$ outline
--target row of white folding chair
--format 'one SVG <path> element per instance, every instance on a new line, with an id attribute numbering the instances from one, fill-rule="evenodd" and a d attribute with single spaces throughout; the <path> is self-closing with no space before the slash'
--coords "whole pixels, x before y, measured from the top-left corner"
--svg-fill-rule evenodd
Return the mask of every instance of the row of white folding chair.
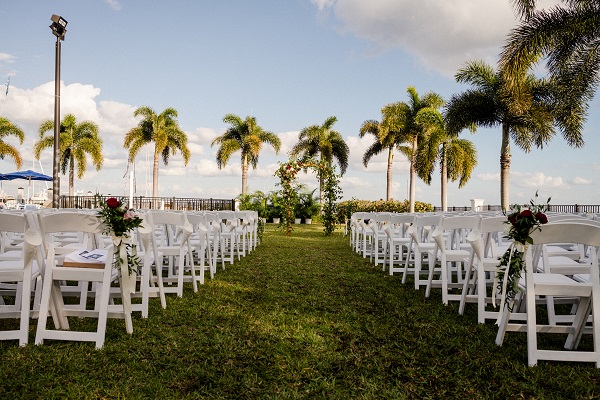
<path id="1" fill-rule="evenodd" d="M 525 273 L 520 282 L 521 290 L 516 301 L 524 300 L 524 310 L 515 304 L 512 310 L 508 306 L 504 308 L 496 340 L 497 345 L 502 345 L 506 331 L 527 332 L 528 360 L 529 365 L 536 365 L 538 360 L 576 361 L 593 362 L 600 368 L 600 325 L 594 322 L 600 321 L 600 272 L 598 268 L 598 247 L 600 247 L 600 226 L 583 221 L 549 223 L 531 234 L 535 246 L 529 246 L 525 256 Z M 590 247 L 589 264 L 570 269 L 569 273 L 587 271 L 587 281 L 580 282 L 556 269 L 540 272 L 534 267 L 536 245 L 570 243 L 584 244 Z M 536 305 L 544 305 L 548 303 L 538 301 L 543 297 L 576 299 L 574 316 L 565 322 L 541 324 L 536 318 Z M 537 332 L 568 334 L 564 347 L 567 351 L 539 349 L 537 343 Z M 585 332 L 593 333 L 593 351 L 576 351 L 581 335 Z M 591 322 L 591 326 L 586 328 L 586 322 Z M 588 318 L 591 312 L 592 317 Z"/>

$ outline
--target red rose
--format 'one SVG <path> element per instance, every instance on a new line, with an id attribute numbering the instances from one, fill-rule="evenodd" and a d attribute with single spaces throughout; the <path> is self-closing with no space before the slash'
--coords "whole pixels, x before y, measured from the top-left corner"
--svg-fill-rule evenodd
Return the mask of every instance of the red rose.
<path id="1" fill-rule="evenodd" d="M 115 208 L 119 207 L 119 202 L 116 198 L 112 197 L 108 199 L 107 199 L 106 203 L 109 208 Z"/>
<path id="2" fill-rule="evenodd" d="M 519 216 L 522 218 L 524 218 L 533 217 L 533 213 L 528 209 L 522 210 Z"/>
<path id="3" fill-rule="evenodd" d="M 515 225 L 517 221 L 518 214 L 517 213 L 513 213 L 508 216 L 508 221 L 513 225 Z"/>
<path id="4" fill-rule="evenodd" d="M 537 220 L 540 224 L 544 224 L 548 223 L 548 219 L 546 215 L 544 213 L 540 212 L 539 212 L 535 214 L 536 221 Z"/>

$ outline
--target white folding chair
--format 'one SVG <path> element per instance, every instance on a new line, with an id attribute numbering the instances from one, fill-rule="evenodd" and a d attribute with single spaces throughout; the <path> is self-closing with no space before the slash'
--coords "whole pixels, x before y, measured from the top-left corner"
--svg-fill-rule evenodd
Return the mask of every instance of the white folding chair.
<path id="1" fill-rule="evenodd" d="M 589 282 L 579 282 L 565 275 L 557 273 L 539 273 L 534 270 L 534 246 L 529 246 L 525 254 L 525 270 L 522 288 L 526 310 L 526 324 L 511 323 L 511 313 L 508 307 L 504 309 L 496 340 L 497 345 L 502 345 L 506 331 L 527 331 L 527 342 L 528 364 L 533 367 L 540 360 L 594 362 L 598 369 L 600 365 L 600 297 L 600 275 L 598 264 L 597 248 L 600 247 L 600 227 L 583 223 L 568 222 L 543 225 L 540 231 L 534 231 L 530 235 L 535 245 L 562 243 L 571 243 L 584 244 L 594 248 L 590 251 Z M 571 324 L 564 325 L 539 324 L 536 315 L 536 305 L 545 306 L 545 302 L 536 301 L 542 296 L 578 298 L 577 310 Z M 568 334 L 564 347 L 567 351 L 538 348 L 537 332 Z M 578 351 L 577 348 L 583 331 L 590 331 L 593 335 L 593 351 Z M 591 313 L 592 327 L 585 327 Z"/>
<path id="2" fill-rule="evenodd" d="M 428 278 L 428 271 L 421 268 L 426 260 L 431 269 L 435 267 L 435 263 L 430 263 L 428 256 L 431 251 L 435 249 L 435 243 L 431 236 L 436 226 L 440 224 L 441 220 L 441 215 L 428 215 L 416 216 L 412 225 L 407 230 L 407 234 L 411 238 L 404 267 L 402 281 L 404 282 L 407 275 L 412 272 L 414 276 L 414 283 L 416 291 L 422 286 L 426 286 L 428 282 L 427 278 L 423 279 L 422 274 L 427 273 Z"/>
<path id="3" fill-rule="evenodd" d="M 500 314 L 500 309 L 486 310 L 487 306 L 492 304 L 492 293 L 499 295 L 498 288 L 494 286 L 494 281 L 500 261 L 501 254 L 507 249 L 506 242 L 503 238 L 503 233 L 507 220 L 505 216 L 495 216 L 482 219 L 480 229 L 471 232 L 467 238 L 467 242 L 471 244 L 474 254 L 473 262 L 468 264 L 461 296 L 461 302 L 459 308 L 459 314 L 463 314 L 467 302 L 478 302 L 478 322 L 483 324 L 487 319 L 496 321 Z"/>
<path id="4" fill-rule="evenodd" d="M 415 218 L 414 214 L 402 213 L 400 214 L 392 214 L 390 218 L 389 225 L 386 229 L 387 241 L 387 249 L 385 253 L 388 263 L 389 274 L 392 275 L 397 272 L 402 272 L 404 269 L 404 265 L 408 251 L 408 247 L 411 239 L 407 234 L 408 227 L 413 223 Z M 404 275 L 402 283 L 405 283 L 406 275 Z"/>
<path id="5" fill-rule="evenodd" d="M 183 297 L 183 288 L 184 282 L 192 282 L 194 291 L 197 292 L 197 282 L 194 264 L 189 256 L 189 238 L 192 233 L 192 227 L 184 213 L 171 211 L 155 210 L 147 212 L 145 218 L 151 228 L 152 239 L 149 244 L 156 269 L 157 282 L 163 293 L 175 293 L 179 297 Z M 165 264 L 166 260 L 167 274 L 163 276 Z"/>
<path id="6" fill-rule="evenodd" d="M 432 287 L 442 288 L 442 300 L 443 304 L 448 305 L 449 301 L 461 301 L 461 294 L 455 293 L 451 293 L 451 289 L 463 287 L 465 273 L 472 260 L 472 248 L 466 249 L 462 246 L 466 241 L 466 237 L 471 231 L 479 229 L 481 220 L 480 216 L 476 215 L 468 215 L 464 216 L 446 216 L 442 218 L 441 222 L 436 228 L 432 235 L 435 242 L 435 249 L 429 253 L 429 272 L 427 286 L 425 294 L 428 298 Z M 439 261 L 440 266 L 439 271 L 439 280 L 434 280 L 435 269 L 434 265 Z"/>
<path id="7" fill-rule="evenodd" d="M 223 269 L 225 269 L 225 263 L 234 264 L 237 245 L 237 240 L 238 236 L 237 234 L 238 220 L 236 219 L 234 211 L 223 210 L 216 212 L 220 225 L 219 240 L 220 238 L 219 249 L 219 256 Z M 238 259 L 241 259 L 238 251 Z"/>
<path id="8" fill-rule="evenodd" d="M 189 240 L 189 256 L 195 266 L 194 271 L 199 269 L 200 277 L 196 278 L 200 284 L 204 284 L 205 274 L 205 269 L 208 268 L 211 278 L 214 278 L 214 270 L 210 262 L 212 258 L 211 249 L 209 242 L 209 233 L 208 229 L 205 225 L 205 219 L 203 215 L 194 213 L 188 213 L 187 218 L 192 227 L 193 231 Z M 196 260 L 198 261 L 198 265 L 196 265 Z"/>
<path id="9" fill-rule="evenodd" d="M 40 250 L 42 241 L 41 234 L 32 227 L 30 227 L 26 216 L 21 214 L 1 212 L 0 217 L 0 239 L 3 250 L 0 260 L 0 318 L 15 318 L 20 320 L 19 329 L 0 330 L 0 340 L 18 340 L 20 346 L 24 346 L 28 343 L 29 325 L 31 313 L 31 301 L 32 289 L 38 279 L 43 263 Z M 13 304 L 5 304 L 3 296 L 15 298 Z M 19 249 L 15 251 L 10 250 L 17 241 Z"/>
<path id="10" fill-rule="evenodd" d="M 90 341 L 95 343 L 97 348 L 102 348 L 104 344 L 111 284 L 113 277 L 113 250 L 111 245 L 107 250 L 109 255 L 103 265 L 90 267 L 70 267 L 62 265 L 64 258 L 56 254 L 56 247 L 54 242 L 50 241 L 45 243 L 46 249 L 46 258 L 40 309 L 35 344 L 42 344 L 45 339 L 58 340 Z M 100 220 L 95 216 L 88 213 L 72 212 L 58 212 L 41 214 L 39 220 L 41 230 L 44 235 L 66 232 L 80 233 L 86 236 L 93 237 L 101 234 L 102 228 Z M 74 308 L 65 306 L 60 284 L 67 281 L 88 282 L 96 283 L 94 308 L 90 309 L 78 307 Z M 74 331 L 70 330 L 68 316 L 98 318 L 97 330 L 92 332 Z M 110 316 L 125 319 L 126 332 L 131 334 L 133 330 L 130 311 L 122 304 L 122 312 Z M 47 327 L 47 319 L 52 312 L 56 330 Z M 93 250 L 91 241 L 86 241 L 87 250 Z"/>

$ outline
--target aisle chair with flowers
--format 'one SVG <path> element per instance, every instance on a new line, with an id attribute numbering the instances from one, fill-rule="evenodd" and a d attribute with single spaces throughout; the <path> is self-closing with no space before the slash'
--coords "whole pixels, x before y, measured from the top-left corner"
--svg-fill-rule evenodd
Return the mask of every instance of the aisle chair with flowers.
<path id="1" fill-rule="evenodd" d="M 46 258 L 40 309 L 35 344 L 42 344 L 45 339 L 60 340 L 90 341 L 95 342 L 97 348 L 101 348 L 104 344 L 111 284 L 113 276 L 113 263 L 115 259 L 112 244 L 107 250 L 104 262 L 91 265 L 81 265 L 69 266 L 65 265 L 64 256 L 59 256 L 56 252 L 56 245 L 52 242 L 46 242 Z M 62 232 L 72 232 L 81 233 L 88 237 L 98 237 L 106 227 L 97 216 L 88 213 L 74 212 L 57 212 L 40 214 L 39 221 L 42 234 L 47 235 Z M 93 309 L 72 308 L 65 306 L 60 284 L 65 281 L 97 282 L 96 288 L 95 303 Z M 70 331 L 68 316 L 98 318 L 97 329 L 93 332 Z M 133 329 L 131 318 L 131 311 L 127 306 L 127 296 L 123 296 L 122 313 L 110 316 L 125 319 L 126 332 L 132 333 Z M 47 328 L 47 319 L 51 312 L 53 317 L 55 330 Z M 88 240 L 82 250 L 90 251 L 94 249 L 94 241 Z M 125 287 L 121 281 L 120 287 Z"/>
<path id="2" fill-rule="evenodd" d="M 545 225 L 538 229 L 532 230 L 528 236 L 531 240 L 524 248 L 524 259 L 512 266 L 520 268 L 507 279 L 515 278 L 524 270 L 525 276 L 515 293 L 509 295 L 510 300 L 504 308 L 496 340 L 497 345 L 502 345 L 506 331 L 527 332 L 528 365 L 532 366 L 537 364 L 538 360 L 594 362 L 600 368 L 600 295 L 600 275 L 597 250 L 600 245 L 600 227 L 580 222 L 558 222 Z M 539 245 L 561 243 L 566 242 L 584 244 L 593 248 L 590 252 L 590 265 L 583 266 L 589 273 L 589 282 L 579 282 L 563 274 L 550 272 L 542 273 L 536 271 L 534 265 L 534 247 Z M 540 296 L 552 296 L 556 299 L 563 297 L 578 299 L 576 314 L 570 324 L 540 324 L 536 316 L 536 304 Z M 568 351 L 538 349 L 537 332 L 568 334 L 564 347 Z M 525 300 L 526 316 L 526 324 L 519 324 L 512 322 L 511 313 L 516 293 Z M 593 351 L 577 351 L 581 336 L 584 331 L 590 331 L 593 335 Z M 591 326 L 585 328 L 591 312 Z"/>

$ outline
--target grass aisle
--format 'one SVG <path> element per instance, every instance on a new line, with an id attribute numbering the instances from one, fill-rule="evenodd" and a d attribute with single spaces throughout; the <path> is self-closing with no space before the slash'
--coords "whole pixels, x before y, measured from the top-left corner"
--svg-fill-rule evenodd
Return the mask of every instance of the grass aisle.
<path id="1" fill-rule="evenodd" d="M 474 306 L 463 316 L 458 316 L 456 304 L 444 307 L 437 292 L 427 299 L 410 285 L 402 285 L 398 276 L 391 278 L 351 251 L 347 239 L 338 234 L 330 238 L 322 237 L 321 226 L 298 226 L 290 239 L 268 225 L 263 244 L 251 255 L 218 273 L 194 294 L 189 284 L 183 298 L 167 297 L 167 310 L 162 310 L 157 299 L 152 300 L 149 319 L 134 318 L 134 334 L 128 337 L 121 320 L 109 320 L 105 347 L 97 352 L 91 343 L 47 341 L 45 345 L 19 348 L 14 341 L 0 342 L 0 398 L 208 398 L 325 398 L 329 399 L 362 398 L 366 399 L 431 398 L 592 398 L 600 396 L 600 373 L 590 364 L 541 363 L 537 368 L 527 368 L 525 334 L 508 334 L 504 347 L 494 346 L 496 329 L 492 324 L 478 325 Z M 32 343 L 36 326 L 33 320 L 30 338 Z M 0 326 L 7 326 L 11 321 L 0 321 Z"/>

